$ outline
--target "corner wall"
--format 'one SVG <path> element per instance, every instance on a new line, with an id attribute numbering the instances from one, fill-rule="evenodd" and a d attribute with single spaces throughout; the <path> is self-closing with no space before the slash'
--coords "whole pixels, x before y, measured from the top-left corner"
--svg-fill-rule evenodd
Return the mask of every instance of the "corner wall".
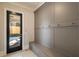
<path id="1" fill-rule="evenodd" d="M 64 52 L 64 54 L 66 54 L 68 56 L 79 56 L 79 22 L 78 17 L 79 19 L 78 15 L 79 17 L 79 3 L 75 2 L 60 2 L 56 3 L 58 2 L 53 3 L 55 2 L 52 3 L 48 2 L 44 4 L 36 11 L 35 12 L 35 38 L 36 42 L 37 42 L 49 48 L 55 48 L 59 50 Z"/>
<path id="2" fill-rule="evenodd" d="M 24 21 L 23 25 L 24 29 L 23 30 L 23 49 L 28 49 L 29 47 L 29 43 L 30 41 L 34 41 L 34 15 L 33 11 L 29 10 L 25 8 L 19 7 L 21 6 L 14 5 L 7 3 L 0 3 L 0 56 L 6 55 L 6 23 L 5 25 L 6 18 L 4 17 L 6 17 L 5 13 L 6 15 L 5 10 L 6 9 L 8 9 L 13 10 L 17 12 L 18 11 L 23 13 L 24 15 L 24 16 L 23 23 Z"/>

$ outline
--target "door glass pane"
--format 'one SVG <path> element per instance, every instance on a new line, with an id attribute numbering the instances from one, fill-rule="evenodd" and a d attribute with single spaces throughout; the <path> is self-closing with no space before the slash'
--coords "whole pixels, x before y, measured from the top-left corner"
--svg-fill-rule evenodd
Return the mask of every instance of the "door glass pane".
<path id="1" fill-rule="evenodd" d="M 12 48 L 20 46 L 20 16 L 15 14 L 10 14 L 9 17 L 10 17 L 9 24 L 9 32 L 10 30 L 9 37 L 9 48 Z"/>

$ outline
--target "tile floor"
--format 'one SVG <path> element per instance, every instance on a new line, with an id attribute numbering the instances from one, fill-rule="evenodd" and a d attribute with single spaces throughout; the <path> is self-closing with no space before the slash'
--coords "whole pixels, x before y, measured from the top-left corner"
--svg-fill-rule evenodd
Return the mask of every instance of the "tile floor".
<path id="1" fill-rule="evenodd" d="M 31 50 L 27 50 L 25 51 L 19 51 L 11 53 L 5 56 L 6 57 L 37 57 Z"/>

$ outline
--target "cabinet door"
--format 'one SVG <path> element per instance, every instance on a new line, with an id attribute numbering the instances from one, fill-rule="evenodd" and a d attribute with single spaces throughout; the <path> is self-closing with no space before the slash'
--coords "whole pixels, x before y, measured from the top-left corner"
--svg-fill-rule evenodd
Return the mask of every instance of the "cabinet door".
<path id="1" fill-rule="evenodd" d="M 45 27 L 49 25 L 50 24 L 51 14 L 50 15 L 51 11 L 51 4 L 53 3 L 49 2 L 51 3 L 46 3 L 42 6 L 35 12 L 35 16 L 36 20 L 35 19 L 36 27 L 43 27 L 41 26 Z"/>
<path id="2" fill-rule="evenodd" d="M 77 21 L 77 16 L 78 12 L 77 9 L 78 11 L 77 3 L 72 3 L 74 2 L 70 3 L 72 2 L 67 2 L 63 3 L 65 2 L 62 3 L 58 2 L 60 3 L 55 3 L 55 23 L 69 23 L 70 21 L 70 23 L 75 21 L 76 19 Z"/>
<path id="3" fill-rule="evenodd" d="M 51 14 L 52 9 L 51 11 L 52 5 L 51 1 L 50 3 L 45 3 L 42 7 L 38 8 L 40 9 L 35 12 L 36 17 L 34 18 L 36 18 L 35 23 L 36 23 L 36 27 L 39 27 L 35 29 L 36 31 L 36 39 L 37 37 L 36 41 L 38 41 L 45 46 L 50 47 L 51 47 L 52 40 L 51 39 L 51 29 L 50 31 L 51 18 L 52 17 Z"/>

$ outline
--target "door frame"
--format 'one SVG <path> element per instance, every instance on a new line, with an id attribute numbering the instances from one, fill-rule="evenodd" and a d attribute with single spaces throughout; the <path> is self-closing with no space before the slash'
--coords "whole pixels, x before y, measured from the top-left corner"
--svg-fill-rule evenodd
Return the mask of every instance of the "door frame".
<path id="1" fill-rule="evenodd" d="M 9 44 L 10 40 L 9 42 L 10 38 L 9 39 L 10 35 L 9 37 L 10 33 L 9 35 L 10 31 L 10 28 L 9 30 L 10 27 L 9 28 L 10 25 L 10 17 L 9 19 L 10 16 L 8 15 L 13 14 L 14 11 L 7 10 L 6 13 L 7 13 L 6 17 L 7 21 L 6 27 L 7 29 L 6 33 L 7 31 L 7 53 L 16 52 L 14 51 L 22 50 L 22 13 L 15 12 L 16 14 L 16 15 L 20 16 L 20 20 L 19 18 L 20 24 L 20 32 L 21 38 L 20 36 L 21 41 L 20 39 L 20 45 L 16 47 L 12 48 L 8 48 L 10 47 Z"/>
<path id="2" fill-rule="evenodd" d="M 6 33 L 7 28 L 6 23 L 7 25 L 7 18 L 6 20 L 7 16 L 7 10 L 19 13 L 23 14 L 22 15 L 22 51 L 24 47 L 24 13 L 21 11 L 16 10 L 8 8 L 4 8 L 4 21 L 5 19 L 4 24 L 4 53 L 2 54 L 6 55 L 7 53 L 7 31 Z"/>

